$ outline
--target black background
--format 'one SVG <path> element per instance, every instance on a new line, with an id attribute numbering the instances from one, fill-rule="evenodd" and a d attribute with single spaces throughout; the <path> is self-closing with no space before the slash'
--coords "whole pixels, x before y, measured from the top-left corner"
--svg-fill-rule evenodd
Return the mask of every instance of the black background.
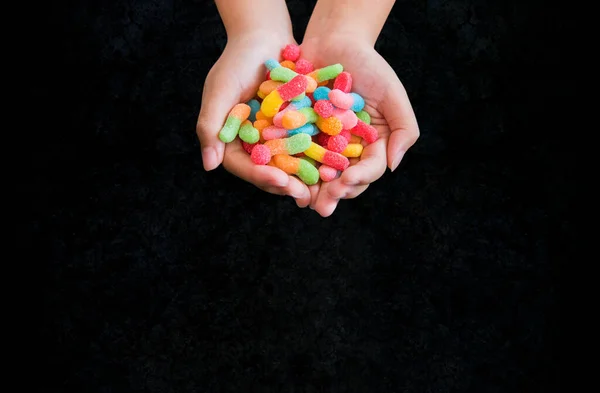
<path id="1" fill-rule="evenodd" d="M 215 7 L 210 1 L 176 0 L 60 1 L 37 11 L 30 22 L 40 30 L 27 54 L 36 68 L 28 95 L 32 103 L 35 138 L 25 134 L 33 172 L 18 184 L 30 207 L 22 244 L 41 254 L 44 318 L 41 327 L 45 348 L 42 355 L 46 392 L 420 392 L 559 392 L 557 341 L 559 337 L 558 264 L 572 252 L 575 232 L 568 214 L 574 195 L 572 145 L 560 137 L 565 103 L 573 97 L 573 74 L 566 71 L 568 15 L 543 1 L 462 0 L 398 1 L 376 45 L 404 82 L 418 117 L 422 136 L 393 175 L 389 171 L 357 199 L 342 201 L 333 216 L 325 220 L 309 209 L 298 209 L 292 199 L 269 195 L 219 169 L 204 173 L 195 128 L 204 78 L 227 40 Z M 288 1 L 297 41 L 301 38 L 315 2 Z"/>

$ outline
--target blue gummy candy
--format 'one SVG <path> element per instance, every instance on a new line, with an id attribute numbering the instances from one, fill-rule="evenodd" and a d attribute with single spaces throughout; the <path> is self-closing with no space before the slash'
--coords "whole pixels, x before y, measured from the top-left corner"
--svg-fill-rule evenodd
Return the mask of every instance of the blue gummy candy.
<path id="1" fill-rule="evenodd" d="M 252 122 L 256 121 L 256 113 L 260 110 L 261 104 L 255 99 L 253 99 L 249 101 L 248 100 L 247 105 L 249 105 L 251 110 L 250 113 L 248 120 Z"/>
<path id="2" fill-rule="evenodd" d="M 315 101 L 322 100 L 329 100 L 328 96 L 331 89 L 325 86 L 321 86 L 316 88 L 313 94 L 313 97 Z"/>
<path id="3" fill-rule="evenodd" d="M 266 68 L 270 71 L 273 70 L 273 69 L 281 66 L 279 62 L 276 60 L 271 58 L 271 59 L 266 60 L 265 64 Z"/>
<path id="4" fill-rule="evenodd" d="M 352 99 L 354 99 L 352 107 L 350 109 L 355 112 L 359 112 L 359 111 L 363 110 L 364 106 L 365 106 L 365 102 L 364 99 L 358 94 L 353 92 L 349 94 L 354 98 Z"/>
<path id="5" fill-rule="evenodd" d="M 288 137 L 291 136 L 302 133 L 307 134 L 311 136 L 313 136 L 319 133 L 319 129 L 313 124 L 312 123 L 308 123 L 298 128 L 294 129 L 288 131 Z"/>

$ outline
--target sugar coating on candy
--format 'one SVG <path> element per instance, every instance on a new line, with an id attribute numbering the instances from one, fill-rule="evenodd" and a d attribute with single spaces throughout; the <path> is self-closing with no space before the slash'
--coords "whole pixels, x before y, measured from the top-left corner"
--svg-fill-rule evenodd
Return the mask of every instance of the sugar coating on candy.
<path id="1" fill-rule="evenodd" d="M 256 94 L 260 99 L 264 99 L 266 95 L 262 92 L 260 90 L 259 91 L 258 90 Z"/>
<path id="2" fill-rule="evenodd" d="M 292 61 L 295 62 L 300 57 L 301 51 L 299 46 L 295 44 L 288 44 L 282 49 L 281 53 L 281 57 L 282 57 L 286 60 Z"/>
<path id="3" fill-rule="evenodd" d="M 276 89 L 281 97 L 284 101 L 288 101 L 306 91 L 307 83 L 308 83 L 307 78 L 301 75 L 297 75 L 288 82 L 280 86 Z"/>
<path id="4" fill-rule="evenodd" d="M 319 117 L 316 122 L 317 127 L 326 134 L 331 135 L 336 135 L 340 133 L 342 129 L 342 124 L 341 120 L 333 116 L 328 118 L 323 118 Z"/>
<path id="5" fill-rule="evenodd" d="M 257 129 L 253 127 L 253 123 L 246 119 L 242 124 L 239 130 L 239 136 L 242 141 L 252 144 L 258 142 L 260 137 L 260 133 Z"/>
<path id="6" fill-rule="evenodd" d="M 288 130 L 288 136 L 292 136 L 301 133 L 308 134 L 306 135 L 312 136 L 317 135 L 319 132 L 318 128 L 313 124 L 311 123 L 307 123 L 300 127 L 295 129 Z"/>
<path id="7" fill-rule="evenodd" d="M 343 66 L 338 63 L 321 68 L 314 71 L 309 74 L 311 76 L 318 82 L 322 82 L 330 80 L 336 78 L 343 70 Z"/>
<path id="8" fill-rule="evenodd" d="M 260 103 L 255 99 L 251 99 L 251 100 L 247 102 L 247 104 L 250 108 L 251 110 L 248 119 L 253 123 L 256 119 L 256 114 L 260 109 Z"/>
<path id="9" fill-rule="evenodd" d="M 265 128 L 262 130 L 262 136 L 265 141 L 277 139 L 286 138 L 288 135 L 288 130 L 285 129 L 281 127 L 274 126 L 270 126 Z"/>
<path id="10" fill-rule="evenodd" d="M 262 144 L 256 144 L 252 150 L 251 155 L 251 159 L 255 164 L 260 165 L 266 165 L 271 159 L 271 151 L 266 145 Z"/>
<path id="11" fill-rule="evenodd" d="M 289 110 L 291 111 L 286 111 L 282 119 L 282 124 L 284 128 L 289 130 L 298 128 L 307 123 L 306 118 L 303 113 L 293 110 Z"/>
<path id="12" fill-rule="evenodd" d="M 301 58 L 296 61 L 295 66 L 295 70 L 297 73 L 305 75 L 308 74 L 314 70 L 314 67 L 312 63 L 305 59 Z"/>
<path id="13" fill-rule="evenodd" d="M 343 152 L 349 142 L 345 137 L 339 134 L 329 138 L 326 148 L 331 151 L 338 153 Z"/>
<path id="14" fill-rule="evenodd" d="M 354 99 L 351 95 L 342 91 L 337 89 L 334 89 L 329 92 L 328 97 L 331 102 L 338 108 L 346 110 L 352 107 Z"/>
<path id="15" fill-rule="evenodd" d="M 299 157 L 303 160 L 304 160 L 312 165 L 316 167 L 318 165 L 317 161 L 316 161 L 313 159 L 304 155 L 304 153 L 301 153 L 295 156 Z"/>
<path id="16" fill-rule="evenodd" d="M 219 139 L 225 143 L 229 143 L 233 141 L 238 134 L 241 124 L 247 119 L 250 114 L 250 106 L 244 103 L 240 103 L 235 105 L 231 110 L 228 116 L 224 125 L 219 133 Z"/>
<path id="17" fill-rule="evenodd" d="M 333 116 L 339 119 L 342 123 L 342 127 L 347 130 L 351 129 L 356 126 L 358 119 L 353 111 L 349 110 L 343 110 L 338 108 L 334 108 Z"/>
<path id="18" fill-rule="evenodd" d="M 267 117 L 262 111 L 258 111 L 256 114 L 256 120 L 266 120 L 271 121 L 272 119 L 272 117 Z"/>
<path id="19" fill-rule="evenodd" d="M 352 79 L 351 74 L 346 71 L 343 71 L 336 77 L 333 85 L 333 89 L 336 89 L 341 91 L 345 93 L 349 93 L 351 91 L 352 85 Z"/>
<path id="20" fill-rule="evenodd" d="M 377 140 L 378 136 L 377 130 L 372 126 L 367 124 L 360 120 L 358 120 L 357 124 L 354 128 L 350 130 L 351 133 L 360 137 L 369 144 L 374 142 Z"/>
<path id="21" fill-rule="evenodd" d="M 245 151 L 249 154 L 251 154 L 254 147 L 255 145 L 256 147 L 257 143 L 252 144 L 242 141 L 242 146 Z"/>
<path id="22" fill-rule="evenodd" d="M 357 118 L 361 120 L 365 123 L 367 124 L 371 124 L 371 118 L 367 111 L 362 110 L 356 113 Z"/>
<path id="23" fill-rule="evenodd" d="M 283 82 L 288 82 L 299 74 L 294 71 L 287 68 L 281 66 L 276 68 L 272 69 L 270 75 L 272 80 L 275 80 Z"/>
<path id="24" fill-rule="evenodd" d="M 271 71 L 276 68 L 277 68 L 281 67 L 280 63 L 277 60 L 273 59 L 269 59 L 265 61 L 265 65 L 268 70 Z"/>
<path id="25" fill-rule="evenodd" d="M 332 90 L 325 86 L 321 86 L 316 88 L 313 93 L 313 97 L 315 101 L 324 100 L 329 100 L 329 92 Z"/>
<path id="26" fill-rule="evenodd" d="M 325 118 L 331 117 L 333 114 L 334 107 L 332 103 L 330 101 L 321 99 L 322 100 L 317 100 L 314 105 L 314 110 L 320 117 Z"/>
<path id="27" fill-rule="evenodd" d="M 355 112 L 358 112 L 364 109 L 365 103 L 364 99 L 358 94 L 354 92 L 350 93 L 348 93 L 352 96 L 353 100 L 353 103 L 350 109 Z"/>
<path id="28" fill-rule="evenodd" d="M 328 182 L 334 180 L 337 176 L 338 174 L 338 170 L 327 165 L 321 165 L 318 170 L 320 175 L 321 180 L 325 181 L 323 182 Z"/>
<path id="29" fill-rule="evenodd" d="M 345 148 L 341 153 L 344 156 L 349 158 L 353 158 L 360 157 L 362 153 L 363 149 L 363 145 L 358 143 L 359 144 L 348 144 Z"/>
<path id="30" fill-rule="evenodd" d="M 293 61 L 287 60 L 285 60 L 280 63 L 281 66 L 289 69 L 293 71 L 295 70 L 295 65 Z"/>
<path id="31" fill-rule="evenodd" d="M 270 80 L 266 80 L 261 83 L 259 87 L 259 91 L 264 94 L 267 95 L 280 86 L 284 83 L 280 81 Z"/>

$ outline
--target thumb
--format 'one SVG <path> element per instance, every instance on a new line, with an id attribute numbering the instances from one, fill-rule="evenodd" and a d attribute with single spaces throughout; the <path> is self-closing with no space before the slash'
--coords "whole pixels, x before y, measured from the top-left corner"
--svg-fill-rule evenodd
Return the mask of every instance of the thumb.
<path id="1" fill-rule="evenodd" d="M 223 162 L 225 144 L 217 137 L 223 126 L 228 115 L 232 108 L 237 104 L 239 99 L 238 92 L 235 88 L 229 88 L 227 79 L 219 78 L 218 74 L 208 76 L 205 83 L 202 98 L 201 107 L 197 123 L 196 130 L 201 146 L 201 150 L 204 168 L 208 171 L 215 169 Z"/>
<path id="2" fill-rule="evenodd" d="M 382 113 L 391 130 L 391 134 L 389 138 L 387 150 L 388 163 L 388 167 L 393 171 L 397 168 L 407 150 L 416 142 L 419 137 L 420 133 L 416 117 L 405 89 L 400 80 L 396 77 L 394 82 L 389 86 L 382 109 Z"/>

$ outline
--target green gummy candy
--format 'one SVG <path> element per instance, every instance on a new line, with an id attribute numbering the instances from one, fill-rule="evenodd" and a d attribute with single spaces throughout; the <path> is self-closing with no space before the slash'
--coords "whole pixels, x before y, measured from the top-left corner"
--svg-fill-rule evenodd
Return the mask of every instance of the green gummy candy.
<path id="1" fill-rule="evenodd" d="M 304 157 L 300 157 L 300 159 L 304 160 L 311 164 L 311 165 L 316 166 L 317 162 L 317 161 L 307 156 L 302 156 Z"/>
<path id="2" fill-rule="evenodd" d="M 288 82 L 296 76 L 298 75 L 296 72 L 285 67 L 279 66 L 281 67 L 277 67 L 270 71 L 270 78 L 273 80 L 283 82 Z"/>
<path id="3" fill-rule="evenodd" d="M 318 117 L 317 113 L 315 111 L 312 107 L 305 107 L 307 108 L 302 108 L 297 111 L 300 112 L 305 116 L 306 120 L 307 118 L 307 123 L 314 123 L 317 121 Z"/>
<path id="4" fill-rule="evenodd" d="M 252 144 L 258 142 L 260 137 L 259 131 L 255 128 L 253 126 L 251 122 L 247 122 L 242 125 L 239 130 L 239 136 L 241 140 L 247 143 Z"/>
<path id="5" fill-rule="evenodd" d="M 228 116 L 224 126 L 219 133 L 219 139 L 225 143 L 229 143 L 233 141 L 238 134 L 239 128 L 240 130 L 241 123 L 240 119 L 239 119 L 234 116 Z"/>
<path id="6" fill-rule="evenodd" d="M 371 121 L 371 117 L 370 116 L 366 111 L 362 110 L 356 113 L 357 118 L 361 120 L 365 123 L 370 125 Z"/>
<path id="7" fill-rule="evenodd" d="M 309 185 L 313 185 L 317 183 L 319 179 L 319 173 L 318 169 L 306 160 L 300 159 L 299 169 L 297 175 L 305 184 Z"/>
<path id="8" fill-rule="evenodd" d="M 343 67 L 340 63 L 336 64 L 330 65 L 320 69 L 317 74 L 318 80 L 317 82 L 322 82 L 327 80 L 331 80 L 335 78 L 340 74 L 343 72 Z"/>
<path id="9" fill-rule="evenodd" d="M 286 146 L 287 154 L 292 155 L 300 153 L 305 151 L 311 146 L 312 140 L 311 136 L 304 133 L 300 133 L 290 137 L 285 138 L 286 142 Z"/>

